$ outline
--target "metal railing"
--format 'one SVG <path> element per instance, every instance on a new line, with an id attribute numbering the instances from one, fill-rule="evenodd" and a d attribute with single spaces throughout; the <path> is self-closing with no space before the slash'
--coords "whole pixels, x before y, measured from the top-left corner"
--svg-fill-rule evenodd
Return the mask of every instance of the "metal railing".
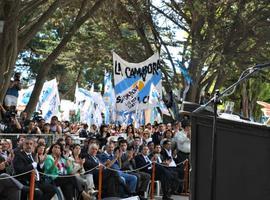
<path id="1" fill-rule="evenodd" d="M 17 139 L 21 136 L 31 136 L 37 138 L 44 138 L 47 146 L 49 146 L 53 143 L 57 141 L 56 140 L 61 136 L 54 134 L 32 134 L 16 133 L 0 133 L 0 139 L 9 139 L 11 140 L 13 145 L 17 143 Z"/>

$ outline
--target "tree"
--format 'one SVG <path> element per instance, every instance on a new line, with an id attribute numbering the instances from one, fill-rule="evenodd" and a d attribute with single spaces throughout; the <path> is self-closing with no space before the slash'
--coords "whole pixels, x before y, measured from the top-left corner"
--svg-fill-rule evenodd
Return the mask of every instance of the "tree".
<path id="1" fill-rule="evenodd" d="M 45 23 L 60 6 L 63 7 L 69 3 L 69 1 L 57 0 L 53 1 L 35 0 L 11 0 L 7 1 L 0 1 L 0 19 L 4 21 L 4 26 L 3 31 L 0 35 L 0 83 L 0 103 L 2 103 L 8 87 L 10 79 L 12 75 L 19 52 L 23 50 L 28 42 L 32 39 Z"/>
<path id="2" fill-rule="evenodd" d="M 77 15 L 69 30 L 63 37 L 59 44 L 57 46 L 50 54 L 41 64 L 40 69 L 38 72 L 35 85 L 28 104 L 27 105 L 25 110 L 29 115 L 30 116 L 34 110 L 38 102 L 40 93 L 41 91 L 47 75 L 53 63 L 57 58 L 63 50 L 67 44 L 74 35 L 79 28 L 95 13 L 105 0 L 97 0 L 91 8 L 89 10 L 87 0 L 83 0 L 81 4 L 80 10 L 79 10 Z"/>

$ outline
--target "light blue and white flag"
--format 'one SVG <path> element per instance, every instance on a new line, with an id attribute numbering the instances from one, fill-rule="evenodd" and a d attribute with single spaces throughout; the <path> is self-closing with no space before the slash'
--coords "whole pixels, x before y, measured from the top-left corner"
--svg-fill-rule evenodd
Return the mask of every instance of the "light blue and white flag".
<path id="1" fill-rule="evenodd" d="M 111 74 L 105 71 L 104 82 L 104 90 L 103 99 L 105 104 L 106 110 L 104 114 L 104 120 L 105 124 L 108 124 L 112 122 L 113 120 L 113 113 L 115 110 L 115 94 L 114 89 L 112 83 L 112 78 Z"/>
<path id="2" fill-rule="evenodd" d="M 46 121 L 50 121 L 50 118 L 55 115 L 57 116 L 59 115 L 60 97 L 59 99 L 58 85 L 56 79 L 51 79 L 53 80 L 47 81 L 43 84 L 43 86 L 42 90 L 40 94 L 38 103 L 36 107 L 36 111 L 42 110 L 42 116 Z M 30 99 L 34 86 L 30 86 L 28 89 L 22 90 L 19 93 L 18 103 L 18 107 L 22 106 L 22 107 L 27 105 Z"/>
<path id="3" fill-rule="evenodd" d="M 42 117 L 46 120 L 44 121 L 49 122 L 52 116 L 59 116 L 60 100 L 58 88 L 58 84 L 55 78 L 53 80 L 45 82 L 43 86 L 43 88 L 39 98 L 39 101 L 36 109 L 38 110 L 42 110 Z"/>
<path id="4" fill-rule="evenodd" d="M 150 93 L 149 98 L 149 105 L 152 105 L 154 107 L 159 107 L 162 113 L 166 115 L 171 116 L 171 115 L 164 102 L 165 101 L 163 101 L 161 96 L 157 90 L 154 85 L 151 85 Z"/>

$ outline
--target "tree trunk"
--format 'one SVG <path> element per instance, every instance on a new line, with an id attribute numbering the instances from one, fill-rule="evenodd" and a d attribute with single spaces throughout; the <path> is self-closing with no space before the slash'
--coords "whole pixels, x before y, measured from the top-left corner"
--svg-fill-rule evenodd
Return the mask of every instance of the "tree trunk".
<path id="1" fill-rule="evenodd" d="M 36 78 L 36 82 L 32 93 L 29 102 L 26 107 L 26 111 L 28 114 L 28 116 L 32 116 L 31 115 L 35 109 L 38 102 L 41 91 L 47 75 L 50 69 L 54 62 L 60 54 L 72 37 L 81 26 L 86 21 L 95 13 L 105 0 L 98 0 L 94 5 L 84 16 L 80 16 L 82 12 L 80 10 L 78 15 L 72 26 L 67 34 L 66 34 L 58 45 L 42 64 L 41 63 L 40 69 Z M 85 7 L 81 7 L 82 10 Z"/>
<path id="2" fill-rule="evenodd" d="M 196 58 L 195 58 L 191 60 L 189 67 L 189 72 L 192 78 L 192 82 L 189 90 L 186 97 L 186 101 L 194 102 L 198 102 L 200 100 L 196 97 L 198 97 L 198 94 L 200 94 L 200 91 L 198 91 L 199 85 L 200 73 L 197 72 L 200 71 L 199 64 L 199 60 Z"/>
<path id="3" fill-rule="evenodd" d="M 249 100 L 248 96 L 247 87 L 247 82 L 245 82 L 247 81 L 243 82 L 242 91 L 242 111 L 243 115 L 245 118 L 249 118 L 249 105 L 248 100 Z"/>
<path id="4" fill-rule="evenodd" d="M 17 49 L 17 42 L 18 36 L 17 38 L 18 32 L 17 33 L 18 27 L 18 21 L 16 13 L 20 12 L 19 11 L 20 5 L 20 1 L 18 0 L 14 0 L 12 1 L 4 1 L 0 3 L 0 19 L 4 21 L 4 26 L 3 31 L 0 35 L 0 104 L 2 104 L 7 90 L 9 85 L 11 76 L 13 72 L 18 52 Z"/>

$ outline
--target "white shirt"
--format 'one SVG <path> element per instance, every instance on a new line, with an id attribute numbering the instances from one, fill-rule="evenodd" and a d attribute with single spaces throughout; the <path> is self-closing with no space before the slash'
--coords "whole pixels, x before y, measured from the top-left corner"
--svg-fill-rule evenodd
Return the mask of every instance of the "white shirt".
<path id="1" fill-rule="evenodd" d="M 172 151 L 173 150 L 169 150 L 165 149 L 165 150 L 167 153 L 172 159 L 170 163 L 169 162 L 169 167 L 176 167 L 176 164 L 173 158 Z"/>
<path id="2" fill-rule="evenodd" d="M 177 149 L 182 152 L 186 153 L 190 153 L 190 146 L 191 142 L 189 138 L 186 135 L 183 129 L 182 131 L 180 131 L 176 132 L 173 138 L 173 141 L 175 141 L 177 145 Z"/>
<path id="3" fill-rule="evenodd" d="M 151 163 L 152 165 L 152 162 L 149 158 L 148 156 L 143 155 L 144 158 L 147 163 Z M 153 166 L 151 165 L 147 167 L 147 169 L 151 169 L 152 167 Z"/>
<path id="4" fill-rule="evenodd" d="M 29 158 L 33 161 L 32 164 L 33 167 L 36 175 L 36 177 L 35 177 L 38 182 L 40 180 L 40 176 L 38 171 L 37 168 L 37 164 L 34 160 L 32 156 L 32 153 L 29 153 L 25 152 Z"/>

